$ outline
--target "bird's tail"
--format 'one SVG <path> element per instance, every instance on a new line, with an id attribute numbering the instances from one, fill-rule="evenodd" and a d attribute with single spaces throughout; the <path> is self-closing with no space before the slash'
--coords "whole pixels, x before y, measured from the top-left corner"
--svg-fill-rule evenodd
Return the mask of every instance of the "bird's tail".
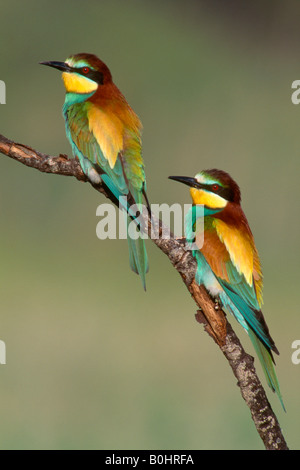
<path id="1" fill-rule="evenodd" d="M 274 365 L 274 361 L 271 353 L 258 338 L 254 332 L 249 328 L 248 333 L 262 366 L 267 382 L 272 391 L 276 393 L 279 399 L 284 411 L 286 411 L 280 390 L 279 382 L 275 370 Z"/>
<path id="2" fill-rule="evenodd" d="M 133 239 L 128 236 L 129 258 L 130 266 L 133 271 L 139 275 L 140 275 L 144 289 L 146 291 L 146 274 L 149 268 L 148 265 L 148 258 L 145 245 L 145 240 L 141 238 Z"/>
<path id="3" fill-rule="evenodd" d="M 113 195 L 115 202 L 118 201 L 119 207 L 126 211 L 127 227 L 127 235 L 129 251 L 129 261 L 131 269 L 141 277 L 144 290 L 146 290 L 146 274 L 149 268 L 148 263 L 148 258 L 145 245 L 145 240 L 139 236 L 137 239 L 133 239 L 128 232 L 129 223 L 135 223 L 139 226 L 137 212 L 133 209 L 135 201 L 132 196 L 125 198 L 107 175 L 103 174 L 101 177 L 106 186 Z M 149 204 L 147 200 L 147 205 Z"/>

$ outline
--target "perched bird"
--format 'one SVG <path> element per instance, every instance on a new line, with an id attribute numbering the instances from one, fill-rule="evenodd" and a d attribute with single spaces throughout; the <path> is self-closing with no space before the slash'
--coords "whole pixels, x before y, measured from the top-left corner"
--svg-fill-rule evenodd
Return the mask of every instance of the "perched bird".
<path id="1" fill-rule="evenodd" d="M 262 299 L 262 273 L 259 257 L 247 219 L 241 207 L 241 196 L 239 187 L 229 174 L 220 170 L 213 169 L 199 172 L 195 177 L 169 176 L 170 179 L 189 185 L 193 204 L 186 217 L 185 224 L 185 231 L 186 239 L 197 262 L 197 269 L 195 279 L 198 285 L 203 285 L 213 297 L 219 299 L 224 309 L 230 312 L 244 328 L 250 337 L 259 358 L 269 386 L 278 396 L 284 409 L 284 407 L 274 366 L 273 352 L 279 354 L 261 311 Z"/>
<path id="2" fill-rule="evenodd" d="M 80 53 L 69 57 L 65 62 L 41 62 L 41 64 L 56 68 L 61 71 L 66 93 L 63 109 L 67 136 L 70 142 L 74 156 L 78 158 L 83 171 L 93 185 L 103 184 L 108 192 L 117 204 L 120 197 L 127 197 L 128 204 L 125 209 L 135 204 L 140 208 L 144 197 L 149 208 L 146 192 L 146 186 L 144 166 L 141 149 L 141 134 L 142 124 L 137 116 L 113 81 L 109 68 L 95 55 L 84 53 Z M 130 265 L 133 271 L 140 275 L 145 289 L 145 279 L 148 268 L 148 260 L 144 240 L 140 237 L 135 240 L 128 237 Z"/>

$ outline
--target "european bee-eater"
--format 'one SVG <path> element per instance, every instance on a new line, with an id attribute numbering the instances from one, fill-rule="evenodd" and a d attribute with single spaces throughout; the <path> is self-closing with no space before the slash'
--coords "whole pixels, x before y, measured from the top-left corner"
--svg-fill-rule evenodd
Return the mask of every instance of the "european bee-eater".
<path id="1" fill-rule="evenodd" d="M 261 310 L 262 300 L 262 274 L 259 256 L 255 244 L 247 219 L 241 207 L 241 196 L 239 187 L 229 174 L 221 170 L 213 169 L 200 172 L 195 177 L 169 176 L 170 179 L 189 185 L 193 204 L 186 217 L 185 226 L 186 239 L 197 262 L 197 268 L 195 279 L 198 285 L 203 285 L 213 297 L 219 299 L 224 309 L 230 312 L 246 330 L 253 344 L 259 358 L 269 386 L 278 396 L 284 409 L 277 376 L 275 372 L 272 352 L 279 353 L 271 336 Z"/>
<path id="2" fill-rule="evenodd" d="M 69 57 L 65 62 L 50 61 L 40 63 L 61 70 L 66 93 L 63 109 L 67 136 L 70 142 L 74 156 L 78 158 L 83 171 L 93 185 L 103 184 L 116 203 L 121 196 L 127 197 L 128 205 L 136 204 L 140 208 L 144 197 L 149 208 L 146 192 L 146 185 L 144 167 L 141 151 L 141 134 L 142 124 L 137 116 L 113 81 L 109 68 L 95 55 L 84 53 L 80 53 Z M 148 260 L 144 240 L 140 237 L 135 240 L 128 237 L 130 265 L 133 271 L 140 275 L 145 289 L 145 276 L 148 269 Z"/>

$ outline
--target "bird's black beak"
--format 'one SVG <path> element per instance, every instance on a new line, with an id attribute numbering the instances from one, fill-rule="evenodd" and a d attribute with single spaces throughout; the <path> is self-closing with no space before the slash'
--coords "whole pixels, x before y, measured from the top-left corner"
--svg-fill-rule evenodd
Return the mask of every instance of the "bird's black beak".
<path id="1" fill-rule="evenodd" d="M 57 69 L 64 72 L 71 72 L 72 70 L 72 68 L 67 64 L 63 62 L 51 61 L 48 61 L 44 62 L 40 62 L 41 65 L 46 65 Z"/>
<path id="2" fill-rule="evenodd" d="M 180 182 L 187 185 L 191 187 L 199 187 L 199 185 L 198 181 L 194 178 L 190 177 L 178 176 L 169 176 L 168 178 L 172 180 Z"/>

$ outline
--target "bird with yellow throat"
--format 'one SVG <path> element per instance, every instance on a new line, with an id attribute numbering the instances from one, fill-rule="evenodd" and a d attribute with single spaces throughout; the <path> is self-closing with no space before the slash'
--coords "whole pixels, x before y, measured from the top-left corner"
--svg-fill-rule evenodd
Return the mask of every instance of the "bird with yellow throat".
<path id="1" fill-rule="evenodd" d="M 262 272 L 259 256 L 249 224 L 241 206 L 241 195 L 239 186 L 226 171 L 215 169 L 198 172 L 195 177 L 177 176 L 170 176 L 169 178 L 189 186 L 192 200 L 192 206 L 187 214 L 185 224 L 185 233 L 188 246 L 197 262 L 197 268 L 195 279 L 198 285 L 204 285 L 213 298 L 217 298 L 221 303 L 224 310 L 232 314 L 247 332 L 250 338 L 261 363 L 268 385 L 278 396 L 283 408 L 284 406 L 277 377 L 275 372 L 273 352 L 279 354 L 278 350 L 272 338 L 261 310 L 262 302 Z"/>
<path id="2" fill-rule="evenodd" d="M 123 95 L 114 83 L 109 68 L 95 54 L 81 53 L 68 57 L 65 62 L 50 61 L 40 63 L 60 70 L 66 90 L 66 95 L 63 110 L 67 137 L 71 145 L 74 156 L 78 158 L 83 171 L 93 185 L 102 184 L 116 203 L 122 198 L 127 198 L 128 204 L 126 210 L 133 204 L 140 209 L 144 199 L 149 207 L 146 192 L 146 183 L 141 143 L 141 133 L 142 125 L 137 115 L 129 105 Z M 146 284 L 145 279 L 148 268 L 148 259 L 144 239 L 140 236 L 134 239 L 128 236 L 130 266 L 134 272 L 140 275 L 144 288 Z M 128 225 L 131 219 L 127 217 Z"/>

